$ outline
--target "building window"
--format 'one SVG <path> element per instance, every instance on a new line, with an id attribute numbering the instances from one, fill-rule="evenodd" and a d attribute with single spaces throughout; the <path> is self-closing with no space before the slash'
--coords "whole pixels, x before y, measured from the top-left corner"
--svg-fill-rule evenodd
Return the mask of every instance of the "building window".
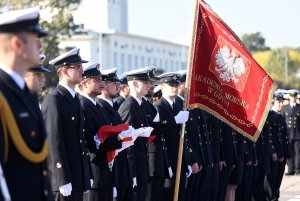
<path id="1" fill-rule="evenodd" d="M 151 65 L 151 59 L 152 58 L 148 57 L 147 62 L 146 66 L 147 64 L 147 66 Z"/>
<path id="2" fill-rule="evenodd" d="M 138 64 L 138 57 L 139 56 L 135 55 L 135 65 L 137 68 Z"/>
<path id="3" fill-rule="evenodd" d="M 121 57 L 121 64 L 120 62 L 121 67 L 124 67 L 124 54 L 122 52 Z"/>
<path id="4" fill-rule="evenodd" d="M 175 69 L 173 65 L 173 60 L 171 60 L 170 63 L 170 67 L 173 72 Z"/>
<path id="5" fill-rule="evenodd" d="M 157 59 L 155 57 L 153 60 L 153 65 L 156 66 L 157 66 Z"/>
<path id="6" fill-rule="evenodd" d="M 163 62 L 162 59 L 159 59 L 159 66 L 162 67 L 163 66 Z"/>
<path id="7" fill-rule="evenodd" d="M 141 66 L 144 66 L 145 64 L 144 57 L 142 55 L 141 60 Z"/>
<path id="8" fill-rule="evenodd" d="M 165 68 L 168 68 L 168 60 L 165 60 Z"/>
<path id="9" fill-rule="evenodd" d="M 132 61 L 131 57 L 132 59 L 131 55 L 128 55 L 128 67 L 132 67 L 132 62 L 131 59 Z"/>
<path id="10" fill-rule="evenodd" d="M 113 65 L 115 66 L 118 66 L 118 60 L 117 56 L 118 56 L 116 52 L 113 54 L 113 63 L 114 61 Z"/>

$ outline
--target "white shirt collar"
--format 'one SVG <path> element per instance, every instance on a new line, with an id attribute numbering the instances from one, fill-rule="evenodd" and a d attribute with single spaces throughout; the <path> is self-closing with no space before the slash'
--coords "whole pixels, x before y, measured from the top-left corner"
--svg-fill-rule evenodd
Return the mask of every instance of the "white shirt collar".
<path id="1" fill-rule="evenodd" d="M 95 99 L 92 98 L 86 95 L 87 94 L 80 93 L 81 95 L 85 97 L 89 100 L 96 106 L 96 103 Z"/>
<path id="2" fill-rule="evenodd" d="M 185 98 L 180 95 L 176 95 L 183 100 L 185 100 L 183 99 Z"/>
<path id="3" fill-rule="evenodd" d="M 23 90 L 25 86 L 25 82 L 24 77 L 21 76 L 9 68 L 2 64 L 0 64 L 0 68 L 8 74 L 15 82 L 19 87 L 22 91 Z"/>
<path id="4" fill-rule="evenodd" d="M 296 103 L 290 103 L 291 108 L 292 107 L 296 106 Z"/>
<path id="5" fill-rule="evenodd" d="M 113 107 L 113 100 L 109 99 L 107 99 L 102 97 L 100 98 L 104 100 L 112 107 Z"/>
<path id="6" fill-rule="evenodd" d="M 169 99 L 171 98 L 166 97 L 164 97 L 168 102 L 170 105 L 172 109 L 173 107 L 173 103 L 176 101 L 174 100 Z"/>
<path id="7" fill-rule="evenodd" d="M 60 85 L 67 89 L 73 98 L 75 97 L 76 93 L 73 89 L 63 83 L 59 82 L 59 86 Z"/>
<path id="8" fill-rule="evenodd" d="M 134 99 L 135 97 L 135 99 L 138 103 L 140 106 L 142 102 L 142 99 L 140 99 L 131 94 L 130 94 Z"/>

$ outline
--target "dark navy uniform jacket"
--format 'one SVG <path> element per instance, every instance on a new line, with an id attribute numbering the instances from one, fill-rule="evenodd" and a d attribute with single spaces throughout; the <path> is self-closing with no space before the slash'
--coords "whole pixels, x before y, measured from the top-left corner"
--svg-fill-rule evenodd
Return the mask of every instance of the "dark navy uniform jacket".
<path id="1" fill-rule="evenodd" d="M 11 196 L 12 200 L 29 200 L 33 201 L 46 200 L 53 200 L 52 191 L 50 185 L 49 176 L 47 168 L 47 160 L 40 163 L 34 163 L 22 157 L 10 139 L 9 141 L 9 150 L 8 159 L 5 163 L 3 158 L 4 152 L 4 143 L 2 123 L 0 123 L 0 160 Z M 27 87 L 22 91 L 12 78 L 2 70 L 0 68 L 0 90 L 5 97 L 9 104 L 14 116 L 22 137 L 28 147 L 34 152 L 40 152 L 46 138 L 46 134 L 43 119 L 38 105 L 34 99 L 33 95 L 29 93 Z"/>
<path id="2" fill-rule="evenodd" d="M 120 152 L 119 152 L 117 157 L 115 159 L 116 164 L 118 173 L 118 187 L 122 187 L 122 188 L 130 186 L 134 185 L 133 184 L 133 157 L 134 157 L 131 149 L 130 147 Z M 108 125 L 115 125 L 122 124 L 122 120 L 114 105 L 113 104 L 113 108 L 109 103 L 104 100 L 100 98 L 96 99 L 98 105 L 100 106 L 107 121 Z"/>
<path id="3" fill-rule="evenodd" d="M 121 141 L 118 140 L 116 135 L 109 137 L 97 147 L 94 138 L 100 127 L 105 125 L 109 125 L 107 119 L 106 121 L 106 116 L 101 108 L 98 104 L 94 105 L 89 99 L 81 95 L 79 96 L 82 109 L 85 117 L 84 126 L 84 134 L 87 141 L 88 148 L 90 153 L 92 170 L 94 179 L 92 188 L 106 188 L 108 189 L 113 187 L 117 187 L 118 183 L 117 170 L 117 165 L 114 163 L 113 167 L 108 167 L 107 152 L 110 151 L 121 148 Z"/>
<path id="4" fill-rule="evenodd" d="M 129 97 L 123 102 L 118 111 L 122 119 L 123 123 L 127 123 L 134 127 L 136 129 L 149 126 L 146 116 L 145 112 L 144 111 L 135 98 L 131 96 L 127 96 Z M 133 146 L 131 147 L 133 150 L 135 161 L 136 170 L 134 172 L 136 171 L 137 179 L 137 184 L 140 185 L 144 185 L 148 184 L 149 180 L 148 159 L 148 138 L 142 137 L 138 137 L 135 141 Z"/>
<path id="5" fill-rule="evenodd" d="M 69 91 L 61 85 L 58 85 L 53 92 L 47 95 L 44 100 L 42 106 L 42 112 L 45 120 L 46 128 L 48 134 L 50 153 L 50 168 L 52 175 L 52 187 L 54 191 L 58 191 L 60 186 L 71 183 L 73 191 L 83 191 L 91 189 L 90 180 L 93 178 L 89 159 L 90 159 L 89 153 L 87 149 L 86 140 L 83 131 L 84 127 L 84 117 L 77 94 L 74 99 Z"/>
<path id="6" fill-rule="evenodd" d="M 288 105 L 284 105 L 282 108 L 281 114 L 282 114 L 287 124 L 288 134 L 289 139 L 291 140 L 295 139 L 296 140 L 300 140 L 300 106 L 298 103 L 293 109 L 289 103 Z"/>

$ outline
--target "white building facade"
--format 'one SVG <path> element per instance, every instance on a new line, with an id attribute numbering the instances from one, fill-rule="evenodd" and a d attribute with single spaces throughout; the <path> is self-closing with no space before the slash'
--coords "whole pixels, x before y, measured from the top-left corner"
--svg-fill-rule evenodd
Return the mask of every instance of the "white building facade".
<path id="1" fill-rule="evenodd" d="M 155 66 L 164 72 L 176 71 L 187 68 L 188 55 L 189 47 L 185 45 L 175 43 L 127 33 L 128 28 L 127 19 L 127 0 L 83 0 L 81 6 L 82 12 L 88 10 L 96 15 L 92 17 L 100 20 L 95 21 L 95 20 L 83 22 L 86 28 L 92 30 L 79 35 L 74 35 L 70 38 L 65 38 L 61 40 L 59 47 L 62 51 L 66 51 L 76 47 L 81 48 L 81 57 L 92 62 L 99 62 L 104 70 L 105 69 L 115 67 L 119 68 L 118 74 L 140 67 L 149 66 Z M 94 12 L 89 9 L 97 8 L 99 5 L 100 7 L 98 12 Z"/>
<path id="2" fill-rule="evenodd" d="M 115 67 L 119 68 L 118 73 L 122 73 L 139 67 L 150 66 L 155 66 L 165 72 L 175 71 L 187 68 L 188 53 L 189 49 L 188 46 L 173 43 L 129 34 L 119 33 L 90 33 L 87 35 L 76 35 L 71 38 L 62 40 L 59 46 L 63 50 L 69 50 L 75 47 L 79 47 L 81 50 L 81 57 L 92 62 L 99 62 L 104 69 Z"/>

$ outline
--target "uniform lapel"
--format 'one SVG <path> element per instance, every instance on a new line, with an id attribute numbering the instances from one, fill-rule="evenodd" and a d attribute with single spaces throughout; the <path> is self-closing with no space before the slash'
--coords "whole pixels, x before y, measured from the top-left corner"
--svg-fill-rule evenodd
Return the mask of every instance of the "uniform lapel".
<path id="1" fill-rule="evenodd" d="M 0 70 L 0 78 L 7 87 L 13 91 L 14 91 L 17 96 L 24 104 L 27 108 L 31 114 L 32 118 L 33 116 L 36 121 L 38 117 L 38 116 L 37 112 L 34 105 L 35 105 L 34 102 L 33 98 L 29 92 L 27 87 L 25 85 L 25 91 L 22 91 L 17 85 L 14 80 L 1 69 Z"/>
<path id="2" fill-rule="evenodd" d="M 117 118 L 118 118 L 118 121 L 119 119 L 121 123 L 123 121 L 121 120 L 119 115 L 115 109 L 111 107 L 112 106 L 108 104 L 110 103 L 107 103 L 104 99 L 98 98 L 96 100 L 98 106 L 101 111 L 101 113 L 103 116 L 105 120 L 105 122 L 110 122 L 111 124 L 111 120 L 106 119 L 110 117 L 105 117 L 107 116 L 103 114 L 105 114 L 105 110 L 104 112 L 103 109 L 108 110 Z"/>
<path id="3" fill-rule="evenodd" d="M 161 97 L 162 105 L 168 112 L 169 114 L 169 116 L 174 116 L 172 107 L 170 105 L 168 101 L 163 97 Z"/>
<path id="4" fill-rule="evenodd" d="M 60 85 L 58 85 L 57 88 L 58 92 L 71 104 L 73 104 L 71 105 L 77 104 L 75 100 L 74 102 L 74 99 L 68 90 L 64 87 Z"/>

